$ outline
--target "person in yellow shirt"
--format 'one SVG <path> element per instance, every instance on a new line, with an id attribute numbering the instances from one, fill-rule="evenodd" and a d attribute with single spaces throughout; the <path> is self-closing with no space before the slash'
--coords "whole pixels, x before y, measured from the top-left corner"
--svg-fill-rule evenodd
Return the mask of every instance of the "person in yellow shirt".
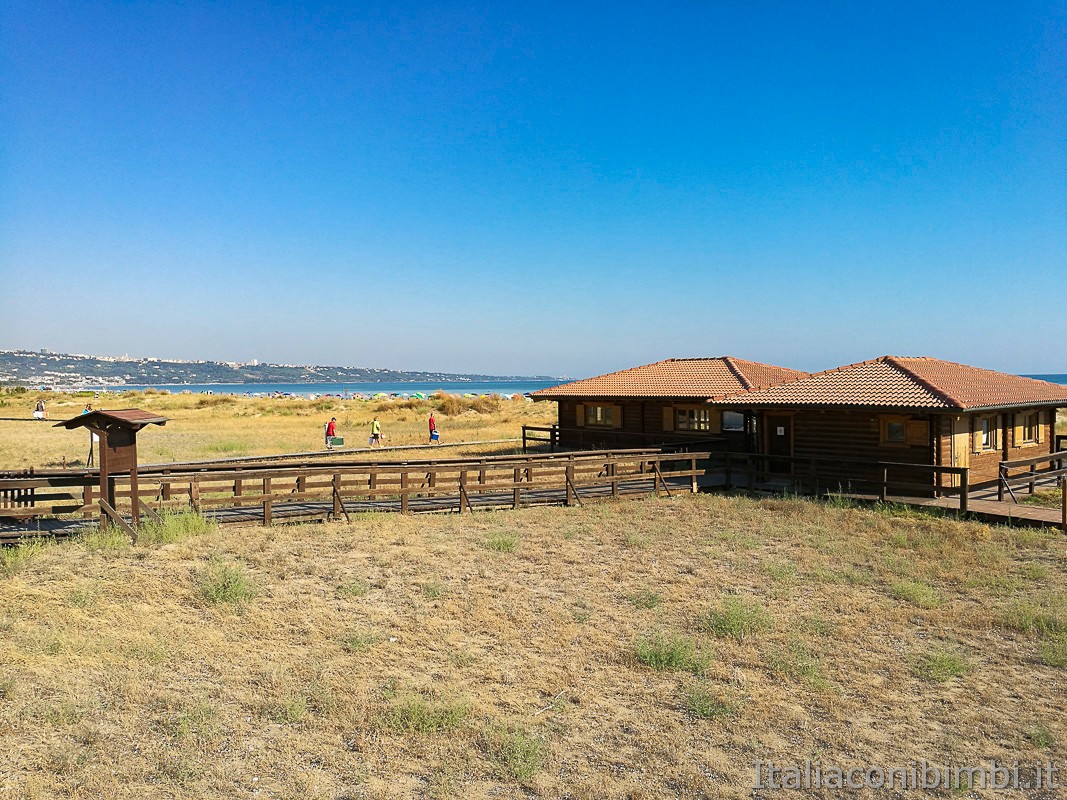
<path id="1" fill-rule="evenodd" d="M 381 425 L 377 415 L 373 419 L 371 429 L 371 437 L 370 446 L 374 446 L 376 444 L 382 447 L 382 440 Z"/>

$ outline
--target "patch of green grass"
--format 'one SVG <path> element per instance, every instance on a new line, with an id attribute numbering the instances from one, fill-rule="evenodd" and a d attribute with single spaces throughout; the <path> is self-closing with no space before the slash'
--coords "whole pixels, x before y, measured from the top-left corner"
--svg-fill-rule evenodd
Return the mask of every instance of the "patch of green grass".
<path id="1" fill-rule="evenodd" d="M 216 711 L 209 705 L 201 702 L 196 704 L 192 708 L 177 715 L 167 727 L 170 735 L 175 739 L 179 741 L 201 744 L 213 738 L 218 729 Z"/>
<path id="2" fill-rule="evenodd" d="M 969 660 L 959 653 L 944 649 L 939 649 L 928 652 L 916 659 L 912 666 L 912 671 L 916 676 L 930 681 L 945 682 L 964 675 L 972 670 L 973 666 Z"/>
<path id="3" fill-rule="evenodd" d="M 1032 745 L 1040 749 L 1050 749 L 1056 745 L 1056 739 L 1050 730 L 1044 724 L 1038 723 L 1029 728 L 1026 732 L 1027 739 L 1031 742 Z"/>
<path id="4" fill-rule="evenodd" d="M 256 590 L 242 563 L 228 564 L 214 559 L 209 565 L 197 573 L 196 582 L 201 598 L 214 605 L 229 604 L 240 606 L 255 598 Z"/>
<path id="5" fill-rule="evenodd" d="M 627 548 L 636 549 L 642 549 L 646 548 L 651 544 L 652 538 L 648 533 L 641 531 L 627 531 L 623 533 L 623 543 Z"/>
<path id="6" fill-rule="evenodd" d="M 386 727 L 398 732 L 418 734 L 432 734 L 459 728 L 469 716 L 469 708 L 466 703 L 435 700 L 419 695 L 409 695 L 396 700 L 388 707 L 383 716 L 383 722 Z"/>
<path id="7" fill-rule="evenodd" d="M 706 670 L 711 660 L 710 656 L 701 652 L 693 641 L 681 635 L 657 632 L 638 641 L 635 647 L 635 653 L 639 662 L 657 671 L 678 670 L 700 675 Z"/>
<path id="8" fill-rule="evenodd" d="M 339 596 L 354 598 L 364 597 L 368 592 L 371 586 L 365 579 L 357 578 L 337 587 L 336 591 Z"/>
<path id="9" fill-rule="evenodd" d="M 643 590 L 630 595 L 626 599 L 637 608 L 642 609 L 652 609 L 660 605 L 662 601 L 662 596 L 658 593 L 648 590 Z"/>
<path id="10" fill-rule="evenodd" d="M 233 440 L 225 440 L 223 441 L 215 442 L 205 445 L 204 449 L 209 452 L 224 454 L 241 455 L 246 454 L 249 448 L 246 443 Z"/>
<path id="11" fill-rule="evenodd" d="M 88 550 L 93 551 L 115 552 L 125 550 L 131 546 L 131 542 L 126 533 L 112 525 L 105 530 L 100 530 L 98 526 L 77 537 L 76 541 Z"/>
<path id="12" fill-rule="evenodd" d="M 830 688 L 831 684 L 823 674 L 822 660 L 813 654 L 803 642 L 796 640 L 790 642 L 784 647 L 774 647 L 767 650 L 765 656 L 768 667 L 775 674 L 806 683 L 813 688 L 823 690 Z"/>
<path id="13" fill-rule="evenodd" d="M 779 584 L 791 584 L 796 581 L 797 572 L 796 567 L 792 563 L 779 561 L 772 561 L 761 564 L 760 568 L 770 579 Z"/>
<path id="14" fill-rule="evenodd" d="M 1067 634 L 1055 634 L 1042 641 L 1039 646 L 1039 652 L 1042 662 L 1048 666 L 1060 668 L 1067 668 Z"/>
<path id="15" fill-rule="evenodd" d="M 514 552 L 518 544 L 518 536 L 512 533 L 500 532 L 493 532 L 487 536 L 484 543 L 484 547 L 488 550 L 495 552 Z"/>
<path id="16" fill-rule="evenodd" d="M 706 682 L 698 681 L 686 688 L 683 695 L 683 705 L 686 710 L 695 717 L 703 719 L 720 719 L 736 717 L 740 712 L 740 702 L 731 694 L 718 690 L 712 690 Z"/>
<path id="17" fill-rule="evenodd" d="M 218 527 L 215 522 L 191 510 L 164 510 L 159 516 L 159 521 L 153 520 L 142 521 L 137 540 L 139 545 L 160 545 L 178 542 L 190 537 L 201 535 L 215 531 Z"/>
<path id="18" fill-rule="evenodd" d="M 1028 562 L 1019 569 L 1019 576 L 1026 580 L 1035 582 L 1045 580 L 1048 576 L 1048 568 L 1043 564 L 1036 562 Z"/>
<path id="19" fill-rule="evenodd" d="M 1008 606 L 1001 615 L 1006 627 L 1042 637 L 1067 633 L 1067 598 L 1060 596 L 1043 598 L 1038 602 L 1031 600 L 1020 600 Z"/>
<path id="20" fill-rule="evenodd" d="M 932 587 L 920 581 L 902 579 L 890 585 L 890 593 L 896 598 L 904 601 L 923 609 L 933 609 L 941 606 L 942 600 L 938 592 Z"/>
<path id="21" fill-rule="evenodd" d="M 368 649 L 379 641 L 381 637 L 376 634 L 365 631 L 352 631 L 340 640 L 343 648 L 349 652 L 360 652 Z"/>
<path id="22" fill-rule="evenodd" d="M 480 734 L 478 740 L 479 746 L 496 767 L 501 777 L 523 783 L 542 769 L 547 755 L 547 744 L 543 737 L 528 731 L 517 724 L 490 724 Z"/>
<path id="23" fill-rule="evenodd" d="M 701 629 L 720 637 L 730 637 L 740 641 L 751 635 L 767 629 L 773 624 L 773 617 L 756 599 L 749 600 L 734 594 L 724 598 L 719 608 L 710 610 L 697 621 Z"/>
<path id="24" fill-rule="evenodd" d="M 295 693 L 289 693 L 265 705 L 264 710 L 264 716 L 274 722 L 281 724 L 295 724 L 301 721 L 307 714 L 309 709 L 308 700 L 305 696 Z"/>
<path id="25" fill-rule="evenodd" d="M 7 547 L 0 547 L 0 576 L 11 577 L 24 569 L 43 548 L 43 544 L 39 542 L 30 542 Z"/>
<path id="26" fill-rule="evenodd" d="M 442 598 L 448 591 L 447 587 L 443 584 L 435 582 L 429 582 L 422 585 L 421 589 L 423 594 L 427 599 L 434 600 Z"/>

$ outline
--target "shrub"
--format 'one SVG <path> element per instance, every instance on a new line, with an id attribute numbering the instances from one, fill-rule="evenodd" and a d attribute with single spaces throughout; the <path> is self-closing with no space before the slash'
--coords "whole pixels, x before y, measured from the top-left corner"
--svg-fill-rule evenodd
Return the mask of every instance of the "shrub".
<path id="1" fill-rule="evenodd" d="M 243 564 L 226 564 L 219 561 L 214 561 L 197 574 L 197 584 L 201 597 L 212 604 L 231 604 L 240 606 L 255 597 L 256 592 Z"/>
<path id="2" fill-rule="evenodd" d="M 503 778 L 524 782 L 542 768 L 546 757 L 547 744 L 541 736 L 533 734 L 516 724 L 491 724 L 482 731 L 478 741 L 480 748 L 497 767 Z"/>
<path id="3" fill-rule="evenodd" d="M 352 652 L 359 652 L 370 648 L 371 646 L 379 641 L 380 637 L 374 633 L 363 631 L 353 631 L 341 639 L 341 643 L 345 650 Z"/>
<path id="4" fill-rule="evenodd" d="M 674 670 L 687 671 L 696 674 L 702 674 L 710 662 L 710 656 L 702 653 L 690 639 L 679 635 L 668 635 L 658 632 L 637 642 L 635 651 L 638 661 L 657 671 Z"/>
<path id="5" fill-rule="evenodd" d="M 699 624 L 702 629 L 719 637 L 731 637 L 739 641 L 750 635 L 769 628 L 773 621 L 771 614 L 756 600 L 747 600 L 738 596 L 727 596 L 719 608 L 711 610 L 700 619 Z"/>

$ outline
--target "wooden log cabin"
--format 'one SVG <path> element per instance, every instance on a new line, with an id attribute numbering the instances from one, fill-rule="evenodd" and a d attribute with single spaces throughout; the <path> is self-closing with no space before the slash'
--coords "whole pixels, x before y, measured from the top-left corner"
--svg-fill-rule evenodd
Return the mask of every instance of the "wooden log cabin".
<path id="1" fill-rule="evenodd" d="M 712 400 L 713 407 L 752 415 L 756 418 L 758 452 L 773 456 L 802 458 L 835 458 L 970 468 L 970 485 L 981 486 L 997 482 L 1000 462 L 1027 458 L 1056 451 L 1055 427 L 1057 408 L 1067 406 L 1067 386 L 926 357 L 885 357 L 840 367 L 776 386 Z M 779 472 L 788 472 L 795 468 L 785 459 L 776 465 Z M 838 470 L 841 479 L 855 473 L 855 466 Z M 942 485 L 956 485 L 950 475 Z M 926 480 L 934 484 L 933 474 L 927 471 Z"/>
<path id="2" fill-rule="evenodd" d="M 1067 407 L 1067 386 L 925 357 L 884 357 L 813 374 L 729 357 L 672 359 L 533 392 L 534 399 L 558 401 L 559 445 L 572 448 L 625 447 L 696 441 L 730 451 L 764 454 L 763 466 L 784 475 L 797 472 L 799 459 L 847 459 L 851 462 L 819 467 L 823 480 L 878 479 L 854 461 L 969 467 L 971 486 L 995 483 L 1001 461 L 1027 458 L 1056 451 L 1055 422 L 1058 408 Z M 959 478 L 918 470 L 916 475 L 933 489 L 952 487 Z"/>
<path id="3" fill-rule="evenodd" d="M 756 433 L 752 419 L 743 412 L 710 406 L 711 400 L 806 377 L 809 373 L 725 356 L 714 358 L 675 358 L 564 384 L 532 393 L 534 400 L 553 400 L 558 402 L 558 444 L 566 448 L 595 448 L 636 447 L 669 443 L 712 445 L 735 449 L 748 449 Z"/>

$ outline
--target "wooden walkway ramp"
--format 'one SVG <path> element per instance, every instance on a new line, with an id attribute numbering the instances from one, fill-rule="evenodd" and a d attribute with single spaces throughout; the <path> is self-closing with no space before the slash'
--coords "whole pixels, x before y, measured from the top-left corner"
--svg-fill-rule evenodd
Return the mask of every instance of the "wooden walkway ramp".
<path id="1" fill-rule="evenodd" d="M 576 505 L 587 499 L 696 492 L 708 453 L 668 453 L 645 449 L 530 456 L 525 455 L 396 462 L 344 462 L 301 464 L 212 465 L 142 472 L 136 487 L 118 475 L 109 493 L 116 498 L 118 509 L 105 505 L 94 475 L 72 474 L 0 478 L 0 542 L 37 536 L 66 536 L 99 519 L 101 525 L 117 524 L 134 536 L 140 517 L 188 507 L 223 524 L 271 524 L 342 518 L 364 512 L 442 513 L 549 505 Z"/>

